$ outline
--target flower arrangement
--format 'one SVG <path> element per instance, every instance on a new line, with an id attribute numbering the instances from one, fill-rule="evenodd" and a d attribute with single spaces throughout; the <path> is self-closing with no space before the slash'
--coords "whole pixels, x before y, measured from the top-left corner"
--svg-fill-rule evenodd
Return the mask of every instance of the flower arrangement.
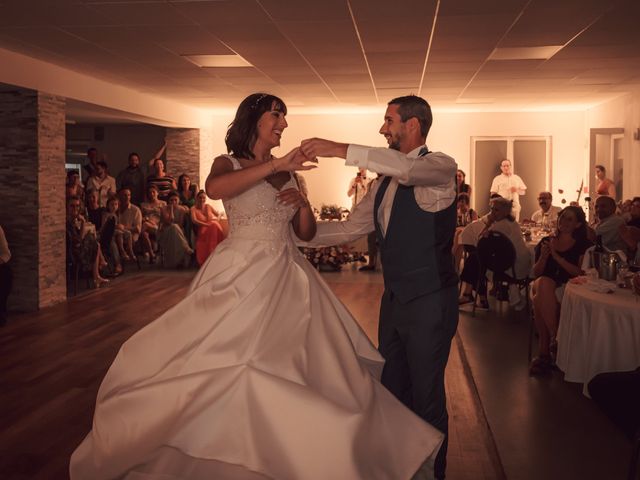
<path id="1" fill-rule="evenodd" d="M 342 220 L 346 210 L 341 208 L 336 205 L 322 205 L 320 211 L 319 216 L 320 220 Z"/>
<path id="2" fill-rule="evenodd" d="M 313 248 L 303 248 L 303 253 L 314 267 L 321 271 L 340 271 L 343 264 L 355 261 L 356 257 L 346 248 L 342 246 L 331 246 L 333 247 Z"/>

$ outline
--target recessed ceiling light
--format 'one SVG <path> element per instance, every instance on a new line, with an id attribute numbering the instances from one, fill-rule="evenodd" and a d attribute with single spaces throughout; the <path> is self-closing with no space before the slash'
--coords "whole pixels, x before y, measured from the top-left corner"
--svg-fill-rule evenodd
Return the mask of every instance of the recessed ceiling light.
<path id="1" fill-rule="evenodd" d="M 489 60 L 519 60 L 546 59 L 550 58 L 563 48 L 561 44 L 560 46 L 523 47 L 505 48 L 495 48 L 489 57 Z"/>
<path id="2" fill-rule="evenodd" d="M 182 57 L 200 67 L 206 68 L 207 67 L 252 67 L 252 65 L 243 58 L 238 55 L 182 55 Z"/>

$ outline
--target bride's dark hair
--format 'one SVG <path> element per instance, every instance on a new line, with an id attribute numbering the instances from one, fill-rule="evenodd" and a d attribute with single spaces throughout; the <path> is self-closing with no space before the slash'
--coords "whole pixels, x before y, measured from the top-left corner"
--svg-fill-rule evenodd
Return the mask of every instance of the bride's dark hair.
<path id="1" fill-rule="evenodd" d="M 257 123 L 262 114 L 273 109 L 286 115 L 287 111 L 285 103 L 279 98 L 273 95 L 262 93 L 254 93 L 245 98 L 240 104 L 237 111 L 234 119 L 229 126 L 225 139 L 227 151 L 237 158 L 242 158 L 253 159 L 254 155 L 252 149 L 255 143 L 257 134 Z"/>

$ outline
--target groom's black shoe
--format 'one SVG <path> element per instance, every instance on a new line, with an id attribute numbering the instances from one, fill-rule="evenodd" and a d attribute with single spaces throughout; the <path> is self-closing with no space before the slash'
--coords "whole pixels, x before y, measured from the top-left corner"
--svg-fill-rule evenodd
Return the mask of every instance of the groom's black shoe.
<path id="1" fill-rule="evenodd" d="M 361 266 L 359 269 L 359 271 L 373 271 L 375 270 L 375 266 L 373 265 L 364 265 L 366 266 Z"/>

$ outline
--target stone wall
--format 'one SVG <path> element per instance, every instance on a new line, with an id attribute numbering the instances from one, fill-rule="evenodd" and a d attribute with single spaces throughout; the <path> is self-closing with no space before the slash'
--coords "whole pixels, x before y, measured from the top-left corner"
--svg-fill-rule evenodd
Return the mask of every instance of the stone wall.
<path id="1" fill-rule="evenodd" d="M 183 173 L 188 174 L 192 182 L 197 184 L 201 189 L 203 186 L 200 181 L 200 133 L 199 129 L 189 129 L 167 128 L 166 139 L 166 151 L 167 173 L 177 179 Z"/>
<path id="2" fill-rule="evenodd" d="M 0 93 L 0 180 L 0 196 L 2 203 L 0 218 L 12 255 L 11 265 L 14 273 L 13 289 L 9 299 L 9 309 L 14 310 L 30 311 L 62 301 L 66 298 L 64 185 L 65 179 L 64 163 L 65 103 L 63 99 L 34 91 L 15 87 L 3 89 Z"/>

